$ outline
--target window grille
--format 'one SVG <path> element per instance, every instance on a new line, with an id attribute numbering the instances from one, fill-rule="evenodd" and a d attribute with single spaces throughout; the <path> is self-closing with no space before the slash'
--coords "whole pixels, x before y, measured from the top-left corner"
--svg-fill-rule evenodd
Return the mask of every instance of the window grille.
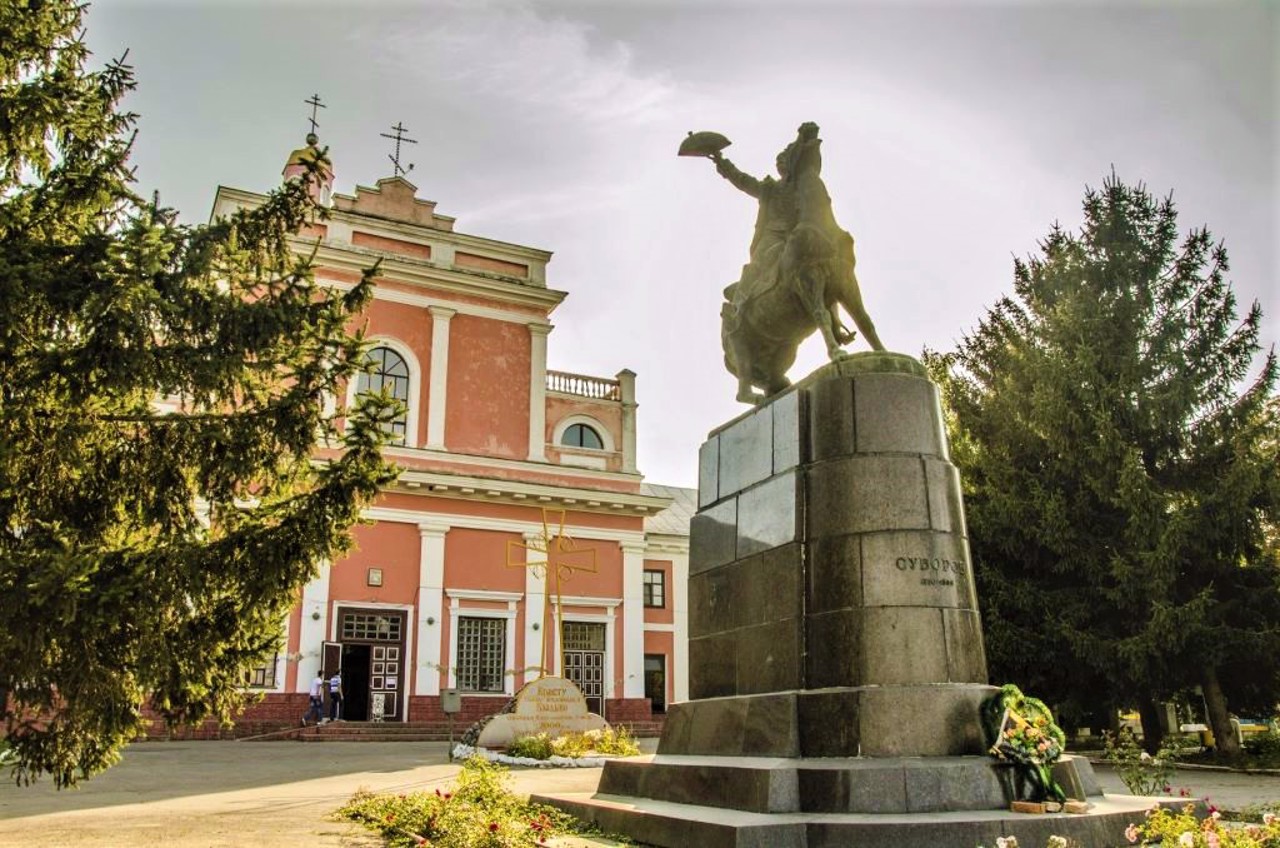
<path id="1" fill-rule="evenodd" d="M 504 681 L 506 637 L 507 620 L 500 618 L 476 617 L 459 617 L 458 624 L 457 656 L 455 666 L 458 687 L 464 691 L 483 692 L 501 692 L 505 690 Z"/>
<path id="2" fill-rule="evenodd" d="M 563 625 L 563 650 L 568 651 L 604 651 L 606 639 L 606 625 L 598 623 L 578 622 L 565 621 Z"/>
<path id="3" fill-rule="evenodd" d="M 645 607 L 665 607 L 665 572 L 660 570 L 644 570 L 643 575 L 643 602 Z"/>
<path id="4" fill-rule="evenodd" d="M 357 394 L 372 393 L 380 393 L 385 389 L 389 395 L 404 404 L 404 408 L 396 418 L 383 424 L 383 428 L 394 435 L 396 441 L 403 442 L 406 436 L 407 424 L 407 410 L 409 399 L 409 369 L 405 359 L 389 347 L 376 347 L 369 352 L 367 361 L 371 369 L 368 373 L 359 373 L 357 380 Z"/>
<path id="5" fill-rule="evenodd" d="M 394 615 L 385 615 L 374 613 L 343 613 L 341 621 L 342 640 L 361 640 L 399 642 L 402 637 L 402 617 Z"/>

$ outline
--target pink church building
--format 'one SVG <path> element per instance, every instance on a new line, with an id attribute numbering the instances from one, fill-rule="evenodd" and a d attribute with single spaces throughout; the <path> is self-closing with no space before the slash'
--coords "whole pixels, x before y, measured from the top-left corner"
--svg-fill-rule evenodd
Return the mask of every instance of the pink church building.
<path id="1" fill-rule="evenodd" d="M 333 193 L 330 173 L 319 194 L 331 217 L 298 235 L 298 250 L 313 254 L 318 281 L 347 288 L 380 259 L 375 299 L 362 318 L 375 367 L 334 402 L 339 409 L 363 389 L 386 387 L 406 405 L 385 452 L 403 471 L 365 513 L 374 523 L 355 528 L 355 549 L 341 561 L 326 564 L 300 594 L 275 662 L 254 671 L 249 684 L 265 696 L 242 717 L 249 722 L 298 722 L 314 675 L 342 666 L 347 721 L 432 722 L 441 719 L 441 690 L 460 690 L 465 720 L 498 711 L 523 684 L 539 676 L 545 643 L 548 671 L 571 678 L 582 688 L 590 708 L 612 721 L 646 722 L 660 716 L 667 703 L 686 698 L 688 525 L 696 500 L 692 490 L 646 484 L 636 464 L 636 375 L 625 369 L 608 378 L 547 370 L 552 315 L 567 293 L 547 286 L 548 251 L 464 233 L 400 175 L 347 194 Z M 538 558 L 548 515 L 555 533 L 561 515 L 577 561 L 587 564 L 559 586 L 525 563 Z M 260 193 L 219 187 L 212 217 L 263 203 Z M 292 154 L 283 176 L 293 178 L 311 147 Z"/>

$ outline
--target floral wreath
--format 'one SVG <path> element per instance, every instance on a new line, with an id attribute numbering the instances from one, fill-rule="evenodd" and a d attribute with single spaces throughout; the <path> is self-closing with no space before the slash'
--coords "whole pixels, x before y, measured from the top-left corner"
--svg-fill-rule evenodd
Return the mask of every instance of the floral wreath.
<path id="1" fill-rule="evenodd" d="M 1013 763 L 1030 781 L 1036 801 L 1051 800 L 1061 802 L 1066 799 L 1065 792 L 1052 776 L 1052 766 L 1063 754 L 1065 747 L 1065 734 L 1054 722 L 1051 711 L 1041 700 L 1024 695 L 1014 684 L 1007 684 L 981 706 L 982 721 L 987 740 L 989 753 L 1000 760 Z"/>

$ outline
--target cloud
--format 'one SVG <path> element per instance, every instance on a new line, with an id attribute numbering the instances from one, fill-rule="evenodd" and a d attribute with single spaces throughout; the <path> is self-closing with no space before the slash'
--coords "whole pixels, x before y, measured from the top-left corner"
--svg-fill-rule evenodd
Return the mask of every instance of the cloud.
<path id="1" fill-rule="evenodd" d="M 415 83 L 449 90 L 453 99 L 481 98 L 496 108 L 549 113 L 586 124 L 643 124 L 660 117 L 675 88 L 664 75 L 638 72 L 631 49 L 620 41 L 600 41 L 591 25 L 558 17 L 543 17 L 525 4 L 458 3 L 434 6 L 427 15 L 415 15 L 412 25 L 377 23 L 356 29 L 350 37 L 363 46 L 375 45 L 380 64 L 391 66 L 397 74 L 416 77 Z"/>

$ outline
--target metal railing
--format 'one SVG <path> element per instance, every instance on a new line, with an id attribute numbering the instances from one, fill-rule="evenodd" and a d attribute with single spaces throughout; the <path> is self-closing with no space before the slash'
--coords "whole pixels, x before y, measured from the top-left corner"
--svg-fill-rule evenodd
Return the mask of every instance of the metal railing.
<path id="1" fill-rule="evenodd" d="M 618 380 L 547 370 L 546 375 L 546 389 L 550 391 L 595 399 L 621 401 L 621 387 Z"/>

